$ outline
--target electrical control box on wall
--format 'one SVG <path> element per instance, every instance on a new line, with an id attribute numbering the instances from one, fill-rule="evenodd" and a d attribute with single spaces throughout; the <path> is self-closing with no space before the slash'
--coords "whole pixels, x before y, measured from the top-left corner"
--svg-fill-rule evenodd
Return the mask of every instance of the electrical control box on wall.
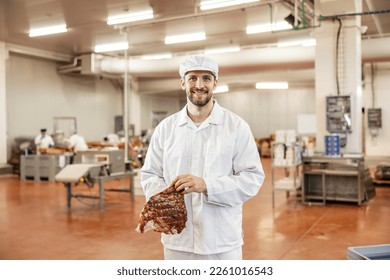
<path id="1" fill-rule="evenodd" d="M 330 96 L 326 97 L 326 103 L 327 125 L 327 130 L 331 133 L 341 133 L 352 132 L 351 106 L 351 96 L 347 95 L 342 96 L 338 95 L 336 96 Z"/>
<path id="2" fill-rule="evenodd" d="M 382 126 L 381 108 L 369 108 L 367 113 L 368 119 L 368 128 L 373 129 L 381 128 Z"/>

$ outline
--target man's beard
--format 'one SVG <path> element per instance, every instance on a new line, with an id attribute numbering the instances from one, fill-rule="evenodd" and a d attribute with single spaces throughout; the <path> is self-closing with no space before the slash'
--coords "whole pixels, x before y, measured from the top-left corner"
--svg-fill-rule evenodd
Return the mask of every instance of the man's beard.
<path id="1" fill-rule="evenodd" d="M 192 104 L 199 107 L 203 107 L 208 104 L 212 97 L 212 94 L 209 94 L 208 90 L 207 93 L 205 92 L 201 92 L 200 94 L 207 94 L 206 97 L 206 99 L 199 100 L 199 101 L 195 99 L 194 95 L 198 93 L 195 91 L 191 91 L 188 95 L 187 93 L 188 98 Z"/>

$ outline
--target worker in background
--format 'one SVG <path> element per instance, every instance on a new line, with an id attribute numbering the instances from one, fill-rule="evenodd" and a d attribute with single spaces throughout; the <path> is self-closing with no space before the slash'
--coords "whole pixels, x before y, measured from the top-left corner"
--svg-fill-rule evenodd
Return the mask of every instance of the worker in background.
<path id="1" fill-rule="evenodd" d="M 74 132 L 67 141 L 68 143 L 68 148 L 75 154 L 80 151 L 85 151 L 89 149 L 89 148 L 84 138 L 78 134 L 77 135 L 77 131 L 74 131 Z"/>
<path id="2" fill-rule="evenodd" d="M 104 144 L 114 146 L 112 147 L 117 147 L 120 142 L 119 136 L 116 134 L 110 133 L 112 134 L 109 134 L 103 138 Z"/>
<path id="3" fill-rule="evenodd" d="M 39 153 L 39 150 L 42 149 L 46 149 L 54 146 L 54 142 L 52 137 L 48 134 L 47 135 L 47 130 L 46 128 L 42 128 L 40 131 L 41 133 L 35 137 L 35 141 L 34 142 L 36 146 L 37 153 Z"/>
<path id="4" fill-rule="evenodd" d="M 152 136 L 144 164 L 141 170 L 141 184 L 147 200 L 152 196 L 173 185 L 184 196 L 187 213 L 186 228 L 179 234 L 162 234 L 161 240 L 164 247 L 164 258 L 172 260 L 242 260 L 243 231 L 242 226 L 242 210 L 244 202 L 255 196 L 264 182 L 264 174 L 259 155 L 250 127 L 242 118 L 220 106 L 212 95 L 218 84 L 218 64 L 212 59 L 205 56 L 189 56 L 180 66 L 181 87 L 187 98 L 187 104 L 181 111 L 166 118 L 159 123 Z"/>

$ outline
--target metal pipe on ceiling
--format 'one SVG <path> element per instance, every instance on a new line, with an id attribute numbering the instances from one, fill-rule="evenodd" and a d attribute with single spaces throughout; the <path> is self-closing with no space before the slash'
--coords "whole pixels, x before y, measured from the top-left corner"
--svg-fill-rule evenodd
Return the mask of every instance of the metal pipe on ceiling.
<path id="1" fill-rule="evenodd" d="M 6 47 L 7 51 L 11 53 L 15 53 L 29 56 L 42 58 L 45 59 L 52 60 L 60 62 L 71 62 L 73 58 L 73 56 L 71 55 L 53 52 L 43 50 L 30 47 L 28 47 L 20 45 L 8 43 L 6 43 Z"/>
<path id="2" fill-rule="evenodd" d="M 195 7 L 194 13 L 184 15 L 162 18 L 155 18 L 150 20 L 146 20 L 141 22 L 133 22 L 122 24 L 114 26 L 117 28 L 127 27 L 128 28 L 139 27 L 151 25 L 158 23 L 164 23 L 174 21 L 189 19 L 197 18 L 211 15 L 222 14 L 239 10 L 244 10 L 248 8 L 251 8 L 263 6 L 271 4 L 275 4 L 279 2 L 285 2 L 282 0 L 263 0 L 258 2 L 240 5 L 229 7 L 213 10 L 209 10 L 204 12 L 197 12 Z"/>
<path id="3" fill-rule="evenodd" d="M 66 73 L 74 71 L 81 71 L 81 66 L 79 65 L 79 61 L 81 61 L 81 56 L 77 56 L 73 58 L 73 63 L 65 65 L 60 65 L 62 66 L 57 67 L 58 72 L 61 73 Z"/>
<path id="4" fill-rule="evenodd" d="M 304 1 L 300 1 L 302 2 L 301 8 L 298 4 L 299 0 L 293 0 L 296 2 L 292 3 L 291 1 L 287 0 L 284 0 L 280 3 L 292 12 L 294 12 L 294 16 L 302 19 L 302 16 L 301 18 L 300 14 L 304 15 L 305 18 L 311 20 L 309 21 L 314 21 L 316 17 L 315 14 L 315 8 L 313 7 L 308 3 Z M 306 9 L 309 12 L 305 12 Z"/>
<path id="5" fill-rule="evenodd" d="M 390 13 L 390 10 L 380 10 L 376 11 L 365 12 L 353 13 L 349 13 L 341 14 L 326 16 L 320 16 L 320 20 L 333 20 L 337 18 L 343 17 L 358 16 L 376 15 L 379 14 Z"/>

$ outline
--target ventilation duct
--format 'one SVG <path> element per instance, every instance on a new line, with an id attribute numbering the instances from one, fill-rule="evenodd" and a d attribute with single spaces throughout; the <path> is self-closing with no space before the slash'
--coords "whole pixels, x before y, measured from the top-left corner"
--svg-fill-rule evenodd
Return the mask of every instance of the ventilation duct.
<path id="1" fill-rule="evenodd" d="M 126 66 L 126 62 L 125 59 L 121 58 L 103 58 L 100 62 L 100 67 L 103 72 L 113 73 L 117 73 L 117 74 L 126 72 L 125 71 Z"/>
<path id="2" fill-rule="evenodd" d="M 309 61 L 314 61 L 315 57 L 315 51 L 310 51 L 306 48 L 290 48 L 289 50 L 277 48 L 272 51 L 275 57 L 269 57 L 269 48 L 261 48 L 244 50 L 240 51 L 241 57 L 239 61 L 239 65 L 232 65 L 229 54 L 222 54 L 218 55 L 218 60 L 221 66 L 234 67 L 234 66 L 241 67 L 244 65 L 250 66 L 274 63 L 277 64 L 282 62 L 278 60 L 283 59 L 283 63 L 290 63 L 299 64 L 300 62 L 305 63 Z M 126 62 L 124 58 L 111 57 L 100 54 L 91 53 L 75 57 L 72 64 L 58 67 L 58 72 L 63 74 L 68 73 L 86 75 L 115 75 L 125 73 Z M 178 66 L 183 58 L 180 56 L 174 56 L 172 59 L 156 61 L 145 60 L 132 58 L 129 61 L 129 73 L 133 74 L 158 73 L 164 73 L 177 71 Z M 390 44 L 390 37 L 380 38 L 362 40 L 362 61 L 390 60 L 390 50 L 388 47 Z M 264 57 L 268 57 L 268 61 L 264 61 Z M 256 55 L 250 55 L 256 51 Z M 288 53 L 287 57 L 283 54 Z M 257 61 L 256 57 L 260 58 Z"/>
<path id="3" fill-rule="evenodd" d="M 94 53 L 90 53 L 92 54 L 84 54 L 80 56 L 75 57 L 72 64 L 64 65 L 60 66 L 57 68 L 59 73 L 64 74 L 71 74 L 92 75 L 97 75 L 101 74 L 101 72 L 98 66 L 100 61 L 96 54 Z"/>
<path id="4" fill-rule="evenodd" d="M 58 73 L 65 74 L 72 73 L 76 73 L 76 74 L 80 73 L 81 69 L 81 58 L 82 57 L 78 56 L 73 59 L 73 63 L 72 64 L 62 65 L 57 68 Z"/>
<path id="5" fill-rule="evenodd" d="M 100 71 L 97 66 L 98 65 L 98 61 L 95 53 L 90 53 L 92 54 L 85 54 L 81 56 L 81 74 L 84 75 L 89 75 L 100 74 Z"/>

